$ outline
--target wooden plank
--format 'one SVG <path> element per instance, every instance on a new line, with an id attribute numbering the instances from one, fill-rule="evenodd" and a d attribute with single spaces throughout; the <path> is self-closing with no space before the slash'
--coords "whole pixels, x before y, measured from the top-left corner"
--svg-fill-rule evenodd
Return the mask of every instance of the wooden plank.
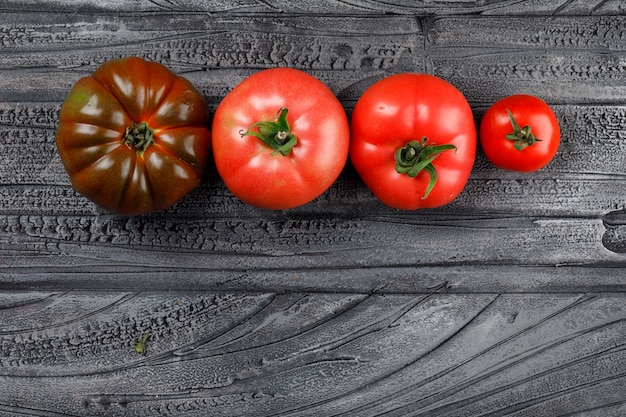
<path id="1" fill-rule="evenodd" d="M 529 293 L 601 293 L 608 292 L 621 293 L 626 292 L 623 265 L 484 265 L 406 265 L 373 267 L 290 269 L 281 268 L 253 269 L 244 264 L 240 269 L 180 268 L 173 266 L 128 266 L 118 260 L 97 259 L 88 264 L 77 267 L 44 266 L 53 256 L 45 257 L 33 252 L 30 267 L 22 265 L 18 267 L 4 268 L 0 275 L 0 291 L 29 290 L 69 290 L 80 289 L 94 291 L 106 289 L 130 291 L 147 291 L 157 288 L 161 291 L 250 291 L 288 293 L 300 292 L 331 293 L 420 294 L 429 293 L 436 289 L 445 294 L 471 294 L 498 293 L 506 294 Z"/>
<path id="2" fill-rule="evenodd" d="M 472 103 L 489 104 L 507 95 L 521 93 L 537 95 L 552 104 L 561 103 L 622 103 L 625 94 L 626 38 L 621 28 L 626 24 L 624 16 L 586 18 L 582 20 L 571 17 L 551 17 L 539 16 L 513 22 L 510 18 L 498 17 L 463 19 L 456 17 L 434 19 L 427 30 L 427 54 L 434 73 L 450 81 L 463 91 Z"/>
<path id="3" fill-rule="evenodd" d="M 36 249 L 47 255 L 67 253 L 80 259 L 69 260 L 77 266 L 91 258 L 120 256 L 129 249 L 135 253 L 135 263 L 128 259 L 129 264 L 165 266 L 182 259 L 197 259 L 189 265 L 226 269 L 232 264 L 241 269 L 238 259 L 251 267 L 265 268 L 362 267 L 405 265 L 429 265 L 489 263 L 551 265 L 592 264 L 596 262 L 622 265 L 624 256 L 608 251 L 602 244 L 602 236 L 607 230 L 602 221 L 583 219 L 536 219 L 514 218 L 464 220 L 410 219 L 343 219 L 339 218 L 309 219 L 278 218 L 274 219 L 173 220 L 168 218 L 145 220 L 126 219 L 106 220 L 100 218 L 19 216 L 2 219 L 2 249 L 11 251 Z M 28 263 L 28 257 L 22 261 L 18 257 L 10 264 L 19 268 L 20 262 Z M 55 262 L 53 257 L 49 266 L 63 265 L 64 257 Z M 459 240 L 464 243 L 458 250 Z"/>
<path id="4" fill-rule="evenodd" d="M 207 13 L 216 14 L 259 13 L 272 14 L 287 13 L 310 14 L 359 14 L 382 15 L 390 13 L 397 14 L 441 15 L 456 14 L 532 15 L 537 14 L 550 15 L 557 14 L 586 16 L 591 15 L 612 15 L 623 14 L 624 8 L 620 0 L 529 0 L 523 1 L 515 0 L 463 1 L 437 0 L 421 1 L 399 0 L 388 1 L 368 0 L 324 0 L 312 2 L 295 2 L 283 0 L 238 0 L 216 1 L 188 0 L 183 2 L 174 0 L 134 0 L 130 1 L 112 0 L 105 2 L 96 2 L 88 0 L 70 1 L 54 1 L 54 10 L 69 12 L 101 13 L 105 12 L 128 13 Z M 49 1 L 43 0 L 32 1 L 22 0 L 12 0 L 0 5 L 0 10 L 39 10 L 51 7 Z"/>
<path id="5" fill-rule="evenodd" d="M 15 216 L 5 218 L 0 237 L 0 274 L 5 288 L 110 288 L 135 289 L 166 288 L 293 291 L 422 292 L 441 285 L 449 292 L 624 291 L 625 243 L 622 220 L 559 219 L 499 218 L 444 220 L 431 217 L 419 220 L 391 218 L 357 219 L 328 218 L 307 220 L 298 218 L 201 220 L 188 218 L 177 221 L 167 218 L 136 219 L 51 216 Z"/>
<path id="6" fill-rule="evenodd" d="M 424 69 L 419 51 L 424 47 L 419 20 L 405 16 L 365 17 L 353 16 L 304 16 L 270 17 L 261 15 L 208 18 L 203 14 L 149 14 L 139 19 L 134 15 L 44 13 L 18 14 L 16 19 L 0 24 L 0 30 L 13 35 L 6 38 L 0 60 L 0 101 L 63 101 L 70 87 L 79 77 L 89 74 L 102 62 L 123 56 L 133 55 L 160 62 L 189 79 L 209 100 L 213 106 L 235 85 L 252 72 L 267 67 L 286 66 L 307 70 L 320 78 L 335 90 L 341 90 L 362 79 L 379 75 L 394 68 Z"/>
<path id="7" fill-rule="evenodd" d="M 467 415 L 556 415 L 591 409 L 613 417 L 624 411 L 626 310 L 623 295 L 600 294 L 457 295 L 278 294 L 79 292 L 2 293 L 0 309 L 0 410 L 7 414 L 132 416 L 139 415 L 249 415 L 316 416 L 343 413 L 362 416 L 387 415 L 450 415 L 462 411 Z M 132 346 L 146 334 L 147 355 L 141 357 Z"/>

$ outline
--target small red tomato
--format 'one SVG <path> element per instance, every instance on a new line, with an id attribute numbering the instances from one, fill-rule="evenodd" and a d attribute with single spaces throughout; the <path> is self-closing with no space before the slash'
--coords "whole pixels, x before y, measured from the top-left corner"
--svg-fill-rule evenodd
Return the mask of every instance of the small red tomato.
<path id="1" fill-rule="evenodd" d="M 257 207 L 267 209 L 288 209 L 303 205 L 318 197 L 332 185 L 343 169 L 347 160 L 350 140 L 348 119 L 342 105 L 331 90 L 318 79 L 302 71 L 289 68 L 274 68 L 260 71 L 248 77 L 227 94 L 216 110 L 213 123 L 213 152 L 217 170 L 229 190 L 242 201 Z"/>
<path id="2" fill-rule="evenodd" d="M 448 203 L 457 197 L 466 185 L 475 160 L 476 144 L 476 129 L 472 111 L 466 99 L 458 89 L 443 79 L 427 74 L 403 73 L 387 77 L 371 85 L 357 101 L 352 115 L 350 156 L 352 163 L 366 185 L 381 202 L 393 208 L 408 210 L 439 207 Z"/>
<path id="3" fill-rule="evenodd" d="M 547 103 L 537 97 L 519 94 L 506 97 L 498 101 L 487 110 L 482 119 L 480 127 L 480 143 L 487 158 L 497 167 L 513 171 L 526 172 L 536 171 L 546 166 L 554 158 L 560 143 L 560 130 L 558 121 L 554 113 Z"/>

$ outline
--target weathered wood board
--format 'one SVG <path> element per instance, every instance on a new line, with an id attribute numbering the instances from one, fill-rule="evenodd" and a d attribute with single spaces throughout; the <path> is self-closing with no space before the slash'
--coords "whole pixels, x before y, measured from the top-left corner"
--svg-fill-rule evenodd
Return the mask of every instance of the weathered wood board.
<path id="1" fill-rule="evenodd" d="M 626 412 L 626 7 L 622 0 L 379 1 L 367 0 L 308 2 L 238 0 L 216 1 L 137 0 L 129 1 L 9 0 L 0 2 L 0 416 L 135 416 L 158 415 L 195 416 L 625 416 Z M 393 210 L 376 201 L 349 164 L 330 190 L 310 204 L 284 212 L 253 209 L 232 196 L 211 165 L 201 186 L 168 210 L 131 218 L 105 213 L 72 189 L 53 141 L 60 107 L 73 83 L 109 59 L 132 55 L 158 61 L 190 80 L 203 93 L 212 113 L 224 95 L 245 77 L 263 68 L 286 66 L 306 70 L 329 85 L 349 113 L 365 88 L 388 74 L 408 71 L 433 73 L 451 82 L 467 96 L 478 122 L 488 106 L 503 96 L 522 92 L 540 96 L 552 105 L 562 126 L 562 144 L 556 157 L 547 168 L 530 175 L 494 169 L 479 150 L 467 189 L 453 202 L 443 208 L 411 212 Z M 143 357 L 133 348 L 145 335 L 147 352 Z"/>

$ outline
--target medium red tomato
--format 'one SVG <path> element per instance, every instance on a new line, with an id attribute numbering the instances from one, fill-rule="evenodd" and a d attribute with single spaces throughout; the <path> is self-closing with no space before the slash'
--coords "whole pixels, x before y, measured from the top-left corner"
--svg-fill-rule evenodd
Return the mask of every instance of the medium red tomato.
<path id="1" fill-rule="evenodd" d="M 306 204 L 325 192 L 338 177 L 347 162 L 349 146 L 349 124 L 344 108 L 329 88 L 318 79 L 302 71 L 288 68 L 274 68 L 257 72 L 244 80 L 225 96 L 215 112 L 213 126 L 213 152 L 217 169 L 229 190 L 237 197 L 248 204 L 264 209 L 287 209 Z"/>
<path id="2" fill-rule="evenodd" d="M 405 73 L 389 76 L 375 83 L 367 89 L 356 103 L 351 120 L 351 143 L 350 156 L 352 163 L 367 186 L 380 201 L 393 208 L 408 210 L 437 207 L 447 204 L 457 197 L 466 185 L 475 160 L 476 146 L 476 129 L 471 108 L 462 93 L 451 84 L 440 78 L 426 74 Z"/>
<path id="3" fill-rule="evenodd" d="M 512 95 L 499 100 L 488 109 L 482 119 L 480 127 L 480 143 L 487 158 L 496 166 L 504 169 L 523 172 L 530 172 L 538 170 L 546 166 L 554 158 L 560 143 L 560 130 L 557 118 L 547 103 L 536 97 L 529 95 Z"/>
<path id="4" fill-rule="evenodd" d="M 133 57 L 106 62 L 91 75 L 78 80 L 69 93 L 60 111 L 56 142 L 60 156 L 75 189 L 106 210 L 130 216 L 168 208 L 190 191 L 198 186 L 210 152 L 211 134 L 208 125 L 208 113 L 203 97 L 188 81 L 175 75 L 163 65 Z"/>

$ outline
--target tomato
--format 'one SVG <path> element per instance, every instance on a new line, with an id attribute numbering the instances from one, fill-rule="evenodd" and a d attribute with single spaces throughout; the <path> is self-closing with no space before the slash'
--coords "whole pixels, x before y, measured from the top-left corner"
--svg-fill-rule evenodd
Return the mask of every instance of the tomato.
<path id="1" fill-rule="evenodd" d="M 381 202 L 393 208 L 408 210 L 439 207 L 450 202 L 458 196 L 465 187 L 474 163 L 476 151 L 476 130 L 472 110 L 462 93 L 450 83 L 433 75 L 410 73 L 403 73 L 389 76 L 371 85 L 357 101 L 351 119 L 352 141 L 350 151 L 351 162 L 366 185 Z"/>
<path id="2" fill-rule="evenodd" d="M 203 97 L 187 80 L 174 74 L 161 64 L 131 57 L 105 62 L 92 75 L 79 79 L 69 93 L 60 111 L 56 142 L 61 159 L 75 189 L 105 210 L 131 216 L 168 208 L 193 189 L 198 186 L 210 152 L 211 136 L 208 124 L 208 112 Z"/>
<path id="3" fill-rule="evenodd" d="M 288 209 L 304 205 L 324 193 L 336 181 L 347 161 L 350 137 L 348 120 L 343 106 L 329 88 L 318 79 L 302 71 L 289 68 L 273 68 L 257 72 L 246 78 L 225 96 L 215 112 L 213 126 L 213 153 L 217 170 L 229 190 L 242 201 L 258 208 L 271 209 Z"/>
<path id="4" fill-rule="evenodd" d="M 548 104 L 539 98 L 529 95 L 520 94 L 506 97 L 493 104 L 486 112 L 481 120 L 480 131 L 480 140 L 481 146 L 487 158 L 496 166 L 504 169 L 523 172 L 530 172 L 538 170 L 546 166 L 554 158 L 560 143 L 560 130 L 558 120 Z"/>

